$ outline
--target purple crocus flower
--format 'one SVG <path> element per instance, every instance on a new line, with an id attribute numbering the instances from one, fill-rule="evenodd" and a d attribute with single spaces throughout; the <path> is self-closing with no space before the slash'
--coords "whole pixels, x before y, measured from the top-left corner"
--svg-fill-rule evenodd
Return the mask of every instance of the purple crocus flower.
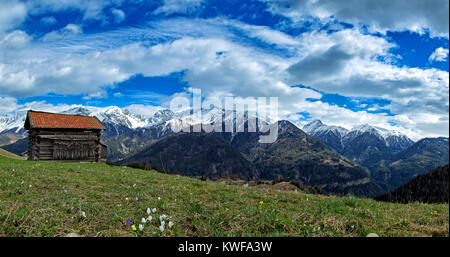
<path id="1" fill-rule="evenodd" d="M 140 199 L 137 197 L 136 196 L 135 201 L 138 201 Z"/>
<path id="2" fill-rule="evenodd" d="M 67 190 L 64 189 L 64 191 L 63 189 L 64 193 L 67 193 Z"/>
<path id="3" fill-rule="evenodd" d="M 204 211 L 202 211 L 202 215 L 204 215 Z"/>
<path id="4" fill-rule="evenodd" d="M 76 214 L 79 210 L 79 208 L 76 208 Z"/>
<path id="5" fill-rule="evenodd" d="M 130 220 L 127 220 L 126 226 L 130 226 L 131 222 Z"/>
<path id="6" fill-rule="evenodd" d="M 186 228 L 186 224 L 185 223 L 183 224 L 184 230 Z"/>

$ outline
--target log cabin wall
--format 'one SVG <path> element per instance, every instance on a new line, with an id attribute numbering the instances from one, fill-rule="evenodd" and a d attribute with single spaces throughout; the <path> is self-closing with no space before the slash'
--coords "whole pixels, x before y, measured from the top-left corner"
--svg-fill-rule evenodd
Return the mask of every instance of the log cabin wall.
<path id="1" fill-rule="evenodd" d="M 54 160 L 67 161 L 74 161 L 105 162 L 107 149 L 105 145 L 101 143 L 100 139 L 101 135 L 100 130 L 81 130 L 59 129 L 30 129 L 29 134 L 28 159 L 36 161 Z"/>

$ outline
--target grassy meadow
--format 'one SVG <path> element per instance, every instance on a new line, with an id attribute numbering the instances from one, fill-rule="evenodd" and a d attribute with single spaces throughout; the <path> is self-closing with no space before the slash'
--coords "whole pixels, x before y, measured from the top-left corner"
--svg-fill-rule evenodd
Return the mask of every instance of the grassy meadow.
<path id="1" fill-rule="evenodd" d="M 76 233 L 81 236 L 297 236 L 323 237 L 328 236 L 361 237 L 373 232 L 383 237 L 400 236 L 449 236 L 449 204 L 424 204 L 420 203 L 404 204 L 387 203 L 352 197 L 343 197 L 315 195 L 272 187 L 261 188 L 230 185 L 149 171 L 91 163 L 34 162 L 9 158 L 0 155 L 0 236 L 65 236 L 69 233 Z M 159 217 L 166 214 L 164 231 L 161 230 Z M 153 220 L 143 223 L 141 218 L 148 218 L 147 207 Z M 139 224 L 144 224 L 141 231 Z M 169 228 L 169 222 L 174 224 Z"/>

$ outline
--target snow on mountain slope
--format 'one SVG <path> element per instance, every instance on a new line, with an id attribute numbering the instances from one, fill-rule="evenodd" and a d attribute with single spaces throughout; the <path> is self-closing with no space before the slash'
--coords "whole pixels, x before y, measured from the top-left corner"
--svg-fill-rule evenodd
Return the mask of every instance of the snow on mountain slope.
<path id="1" fill-rule="evenodd" d="M 130 110 L 124 108 L 120 108 L 116 106 L 102 107 L 87 107 L 75 107 L 59 112 L 65 114 L 74 114 L 90 116 L 95 116 L 110 128 L 116 131 L 114 134 L 121 134 L 120 130 L 127 129 L 147 128 L 155 126 L 161 126 L 163 130 L 172 130 L 172 128 L 197 124 L 206 124 L 221 123 L 223 111 L 217 108 L 203 109 L 201 117 L 192 116 L 189 111 L 184 111 L 175 113 L 167 109 L 163 109 L 155 112 L 153 116 L 147 117 L 132 113 Z M 0 133 L 3 131 L 14 129 L 18 131 L 22 129 L 26 116 L 26 111 L 22 111 L 14 114 L 6 114 L 0 117 Z M 225 112 L 225 120 L 233 119 L 233 112 Z"/>
<path id="2" fill-rule="evenodd" d="M 118 125 L 122 125 L 129 128 L 136 129 L 134 128 L 144 127 L 148 125 L 148 121 L 144 118 L 138 115 L 132 113 L 126 109 L 122 109 L 116 106 L 113 106 L 104 108 L 93 107 L 89 108 L 85 107 L 80 107 L 72 108 L 68 110 L 61 112 L 67 114 L 75 114 L 91 116 L 95 116 L 101 121 L 105 123 L 109 123 Z"/>
<path id="3" fill-rule="evenodd" d="M 386 146 L 395 148 L 404 149 L 412 145 L 414 142 L 405 135 L 398 131 L 385 129 L 380 127 L 368 125 L 367 123 L 363 125 L 354 127 L 351 131 L 355 131 L 359 135 L 366 132 L 370 134 L 374 135 L 378 137 L 385 142 Z"/>
<path id="4" fill-rule="evenodd" d="M 333 144 L 333 146 L 336 150 L 340 150 L 344 147 L 347 147 L 348 142 L 354 142 L 355 139 L 365 135 L 370 136 L 374 136 L 380 140 L 389 148 L 395 151 L 399 151 L 405 149 L 415 143 L 405 135 L 400 132 L 366 124 L 359 125 L 354 127 L 349 131 L 344 128 L 336 126 L 331 126 L 324 124 L 319 120 L 315 120 L 303 126 L 303 130 L 310 135 L 317 137 L 326 143 Z M 336 143 L 340 140 L 340 144 Z"/>
<path id="5" fill-rule="evenodd" d="M 22 128 L 25 121 L 26 116 L 26 112 L 16 112 L 18 113 L 10 114 L 6 114 L 2 116 L 0 116 L 0 133 L 2 132 L 11 130 L 11 132 L 19 133 Z"/>
<path id="6" fill-rule="evenodd" d="M 336 126 L 331 126 L 323 124 L 320 120 L 315 120 L 303 126 L 303 131 L 304 131 L 309 134 L 314 134 L 330 132 L 336 133 L 341 136 L 345 136 L 348 132 L 348 130 L 342 127 Z"/>

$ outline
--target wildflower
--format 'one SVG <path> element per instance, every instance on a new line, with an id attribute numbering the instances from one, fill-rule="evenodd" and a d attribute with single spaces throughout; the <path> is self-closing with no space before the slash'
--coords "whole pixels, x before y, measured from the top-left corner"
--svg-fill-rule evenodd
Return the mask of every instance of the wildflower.
<path id="1" fill-rule="evenodd" d="M 152 221 L 152 216 L 150 214 L 147 218 L 147 221 L 150 221 L 148 222 Z"/>
<path id="2" fill-rule="evenodd" d="M 81 211 L 81 216 L 84 218 L 86 218 L 86 215 L 84 211 Z"/>
<path id="3" fill-rule="evenodd" d="M 139 229 L 141 232 L 144 228 L 144 225 L 143 224 L 139 224 Z"/>
<path id="4" fill-rule="evenodd" d="M 127 197 L 124 199 L 127 201 L 130 199 Z"/>
<path id="5" fill-rule="evenodd" d="M 184 222 L 183 226 L 184 230 L 186 228 L 186 224 Z"/>
<path id="6" fill-rule="evenodd" d="M 159 228 L 162 233 L 164 230 L 164 225 L 162 223 L 161 226 Z"/>
<path id="7" fill-rule="evenodd" d="M 29 187 L 31 188 L 32 186 L 30 183 Z"/>
<path id="8" fill-rule="evenodd" d="M 158 196 L 158 200 L 161 200 L 160 196 L 159 198 Z"/>
<path id="9" fill-rule="evenodd" d="M 136 184 L 133 184 L 133 187 L 136 187 Z"/>
<path id="10" fill-rule="evenodd" d="M 140 199 L 137 197 L 136 196 L 135 201 L 138 201 Z"/>
<path id="11" fill-rule="evenodd" d="M 146 211 L 148 215 L 149 214 L 151 213 L 151 209 L 149 208 L 148 207 Z"/>
<path id="12" fill-rule="evenodd" d="M 261 199 L 260 204 L 261 205 L 263 205 L 263 201 Z"/>
<path id="13" fill-rule="evenodd" d="M 152 211 L 154 213 L 156 213 L 157 209 L 155 208 L 153 208 Z"/>
<path id="14" fill-rule="evenodd" d="M 130 226 L 131 222 L 130 220 L 127 220 L 126 226 Z"/>
<path id="15" fill-rule="evenodd" d="M 204 213 L 206 212 L 202 211 L 202 215 L 204 215 Z"/>
<path id="16" fill-rule="evenodd" d="M 170 228 L 175 224 L 171 221 L 170 220 L 168 224 L 169 228 Z"/>
<path id="17" fill-rule="evenodd" d="M 164 214 L 160 216 L 159 217 L 160 221 L 163 222 L 163 220 L 168 216 Z"/>
<path id="18" fill-rule="evenodd" d="M 230 209 L 226 208 L 226 212 L 227 211 Z"/>
<path id="19" fill-rule="evenodd" d="M 136 231 L 136 226 L 134 225 L 132 225 L 132 230 L 135 231 Z"/>
<path id="20" fill-rule="evenodd" d="M 142 218 L 141 221 L 142 223 L 146 223 L 146 218 Z"/>
<path id="21" fill-rule="evenodd" d="M 63 192 L 66 193 L 67 193 L 67 190 L 64 189 Z"/>
<path id="22" fill-rule="evenodd" d="M 306 201 L 309 201 L 309 198 L 306 198 Z"/>

